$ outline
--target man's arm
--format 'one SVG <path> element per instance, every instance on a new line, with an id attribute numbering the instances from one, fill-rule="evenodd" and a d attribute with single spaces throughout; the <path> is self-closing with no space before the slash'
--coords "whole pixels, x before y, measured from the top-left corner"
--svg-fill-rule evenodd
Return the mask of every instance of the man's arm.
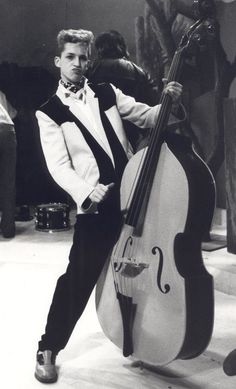
<path id="1" fill-rule="evenodd" d="M 120 89 L 116 88 L 112 85 L 116 94 L 116 98 L 117 108 L 119 112 L 122 119 L 129 121 L 133 123 L 137 126 L 141 128 L 149 128 L 153 127 L 155 122 L 156 116 L 159 113 L 160 105 L 158 105 L 151 107 L 146 104 L 135 101 L 133 97 L 123 94 Z"/>
<path id="2" fill-rule="evenodd" d="M 141 128 L 153 128 L 156 122 L 159 112 L 160 108 L 160 104 L 153 107 L 151 107 L 146 104 L 135 101 L 135 99 L 122 93 L 122 91 L 118 89 L 113 86 L 116 96 L 117 107 L 122 119 L 130 121 L 136 125 Z M 186 119 L 186 112 L 182 109 L 181 104 L 177 118 L 172 113 L 170 116 L 170 124 L 174 124 L 182 122 Z M 181 87 L 173 87 L 171 83 L 168 88 L 166 93 L 171 94 L 175 102 L 181 94 Z M 179 106 L 178 101 L 174 104 Z"/>

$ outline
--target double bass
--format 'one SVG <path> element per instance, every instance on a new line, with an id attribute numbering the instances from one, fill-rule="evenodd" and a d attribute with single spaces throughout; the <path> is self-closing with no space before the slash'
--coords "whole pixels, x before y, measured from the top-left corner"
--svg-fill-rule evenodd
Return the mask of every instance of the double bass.
<path id="1" fill-rule="evenodd" d="M 96 305 L 98 318 L 105 335 L 122 350 L 125 357 L 131 355 L 145 363 L 157 366 L 165 365 L 176 359 L 191 359 L 201 354 L 209 343 L 213 329 L 214 309 L 213 279 L 204 266 L 201 250 L 201 245 L 204 235 L 210 230 L 215 204 L 215 185 L 213 177 L 207 166 L 194 150 L 190 139 L 169 133 L 166 129 L 171 111 L 171 97 L 163 92 L 161 99 L 161 106 L 148 146 L 134 155 L 127 164 L 121 181 L 121 207 L 124 219 L 118 239 L 109 257 L 96 286 Z M 213 28 L 209 19 L 197 21 L 182 38 L 173 58 L 167 81 L 179 80 L 185 55 L 191 49 Z"/>

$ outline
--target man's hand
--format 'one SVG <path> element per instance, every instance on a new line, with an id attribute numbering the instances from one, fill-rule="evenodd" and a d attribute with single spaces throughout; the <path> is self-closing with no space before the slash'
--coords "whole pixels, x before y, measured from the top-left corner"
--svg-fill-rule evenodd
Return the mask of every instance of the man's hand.
<path id="1" fill-rule="evenodd" d="M 107 184 L 109 185 L 98 184 L 89 196 L 89 200 L 90 199 L 92 203 L 98 204 L 105 200 L 107 197 L 111 188 L 113 188 L 115 184 L 113 183 Z"/>
<path id="2" fill-rule="evenodd" d="M 177 104 L 180 102 L 181 94 L 182 96 L 183 87 L 181 84 L 175 81 L 172 81 L 168 83 L 166 78 L 163 78 L 162 80 L 164 84 L 164 87 L 163 92 L 169 94 L 171 97 L 173 101 L 173 103 Z"/>

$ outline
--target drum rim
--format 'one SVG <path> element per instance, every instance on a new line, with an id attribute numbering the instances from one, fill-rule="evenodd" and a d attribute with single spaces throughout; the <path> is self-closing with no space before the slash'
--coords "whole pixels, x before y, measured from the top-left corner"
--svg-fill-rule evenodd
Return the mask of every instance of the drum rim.
<path id="1" fill-rule="evenodd" d="M 61 206 L 68 207 L 69 209 L 69 205 L 65 203 L 57 202 L 52 202 L 50 203 L 42 203 L 37 205 L 36 208 L 38 207 L 42 207 L 55 206 Z"/>
<path id="2" fill-rule="evenodd" d="M 40 211 L 49 211 L 53 212 L 61 210 L 65 212 L 70 211 L 70 208 L 68 204 L 62 203 L 58 202 L 60 203 L 52 203 L 40 204 L 36 206 L 36 213 Z"/>
<path id="3" fill-rule="evenodd" d="M 70 225 L 64 228 L 56 229 L 50 228 L 46 228 L 42 229 L 37 226 L 35 226 L 35 230 L 42 232 L 54 233 L 56 232 L 67 231 L 71 229 L 71 226 Z"/>

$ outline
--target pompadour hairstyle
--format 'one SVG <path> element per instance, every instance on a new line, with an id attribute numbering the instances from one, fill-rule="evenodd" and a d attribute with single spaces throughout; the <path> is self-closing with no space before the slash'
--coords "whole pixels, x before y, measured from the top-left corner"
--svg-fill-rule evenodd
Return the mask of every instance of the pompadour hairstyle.
<path id="1" fill-rule="evenodd" d="M 91 45 L 94 39 L 94 36 L 92 32 L 87 30 L 79 29 L 78 30 L 72 29 L 68 29 L 66 30 L 62 30 L 58 33 L 57 38 L 57 42 L 58 50 L 60 54 L 64 49 L 64 45 L 67 43 L 83 43 L 89 46 Z"/>

